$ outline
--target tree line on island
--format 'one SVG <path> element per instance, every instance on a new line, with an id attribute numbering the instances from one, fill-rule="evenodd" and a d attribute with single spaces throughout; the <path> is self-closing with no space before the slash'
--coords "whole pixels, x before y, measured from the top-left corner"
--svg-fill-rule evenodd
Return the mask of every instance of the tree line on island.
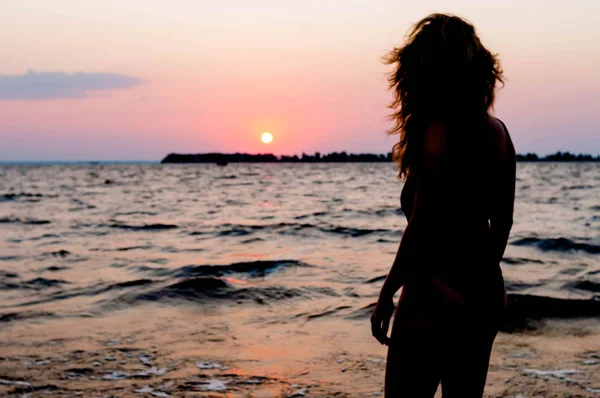
<path id="1" fill-rule="evenodd" d="M 214 163 L 222 165 L 229 163 L 303 163 L 326 162 L 392 162 L 392 153 L 382 154 L 373 154 L 367 153 L 355 154 L 343 152 L 334 152 L 322 155 L 318 151 L 313 155 L 306 154 L 289 156 L 284 155 L 278 156 L 269 153 L 265 154 L 258 154 L 236 153 L 231 154 L 217 153 L 181 154 L 171 153 L 164 158 L 160 163 L 173 163 L 177 164 L 186 163 Z M 532 162 L 567 162 L 578 161 L 595 162 L 600 161 L 600 155 L 595 156 L 588 154 L 573 154 L 559 151 L 557 153 L 541 157 L 533 153 L 521 154 L 517 154 L 517 161 Z"/>
<path id="2" fill-rule="evenodd" d="M 283 155 L 278 157 L 273 154 L 255 154 L 237 153 L 231 154 L 215 153 L 193 154 L 170 154 L 163 159 L 160 163 L 216 163 L 239 162 L 337 162 L 389 162 L 393 159 L 391 152 L 387 154 L 349 154 L 345 152 L 335 152 L 323 155 L 317 152 L 313 155 L 304 153 L 300 156 L 296 155 L 290 156 Z"/>

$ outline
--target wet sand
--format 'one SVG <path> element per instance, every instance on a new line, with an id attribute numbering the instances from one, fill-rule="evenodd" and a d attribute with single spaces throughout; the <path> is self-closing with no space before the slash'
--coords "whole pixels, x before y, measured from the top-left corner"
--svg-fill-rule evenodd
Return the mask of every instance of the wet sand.
<path id="1" fill-rule="evenodd" d="M 269 308 L 258 306 L 236 311 L 236 317 L 230 318 L 225 307 L 196 308 L 153 307 L 120 311 L 109 317 L 60 319 L 45 321 L 23 321 L 3 326 L 0 332 L 0 395 L 38 397 L 50 395 L 65 397 L 302 397 L 382 397 L 386 350 L 371 337 L 367 319 L 308 318 L 303 324 L 269 322 Z M 591 319 L 578 320 L 545 322 L 532 331 L 499 335 L 493 351 L 485 397 L 600 397 L 600 321 Z"/>

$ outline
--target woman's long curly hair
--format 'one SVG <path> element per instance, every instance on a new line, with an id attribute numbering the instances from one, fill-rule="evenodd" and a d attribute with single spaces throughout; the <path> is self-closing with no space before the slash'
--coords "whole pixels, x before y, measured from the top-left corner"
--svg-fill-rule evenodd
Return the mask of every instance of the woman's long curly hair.
<path id="1" fill-rule="evenodd" d="M 494 102 L 496 84 L 504 82 L 501 68 L 498 58 L 483 46 L 472 24 L 458 17 L 445 14 L 431 14 L 413 26 L 403 47 L 395 48 L 384 57 L 384 64 L 395 66 L 388 76 L 389 87 L 393 94 L 393 100 L 388 107 L 394 111 L 390 116 L 395 125 L 387 131 L 389 135 L 399 134 L 400 138 L 393 148 L 393 158 L 397 165 L 400 179 L 405 179 L 417 168 L 422 149 L 424 129 L 434 121 L 440 121 L 448 127 L 468 124 L 482 126 L 481 122 L 488 121 L 488 113 Z"/>

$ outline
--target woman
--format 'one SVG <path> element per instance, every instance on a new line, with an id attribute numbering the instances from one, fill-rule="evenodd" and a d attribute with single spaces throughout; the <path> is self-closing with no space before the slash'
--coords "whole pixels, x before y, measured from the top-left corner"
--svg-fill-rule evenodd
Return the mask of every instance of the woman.
<path id="1" fill-rule="evenodd" d="M 496 84 L 503 82 L 499 61 L 481 43 L 472 25 L 461 18 L 435 13 L 416 24 L 403 47 L 392 50 L 384 62 L 395 67 L 388 79 L 395 98 L 390 106 L 395 124 L 389 133 L 401 136 L 393 149 L 399 172 L 399 178 L 405 181 L 400 202 L 408 221 L 392 267 L 384 283 L 371 320 L 373 336 L 389 346 L 385 380 L 386 398 L 406 397 L 410 398 L 433 397 L 441 381 L 443 398 L 461 398 L 482 397 L 492 347 L 507 300 L 500 265 L 512 224 L 515 183 L 515 152 L 508 132 L 503 123 L 489 114 L 493 104 Z M 394 306 L 392 297 L 403 286 L 389 339 L 387 333 Z"/>

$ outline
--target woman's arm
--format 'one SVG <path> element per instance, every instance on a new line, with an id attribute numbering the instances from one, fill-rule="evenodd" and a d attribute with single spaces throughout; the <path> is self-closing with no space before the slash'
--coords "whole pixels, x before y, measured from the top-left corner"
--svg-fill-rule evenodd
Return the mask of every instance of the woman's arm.
<path id="1" fill-rule="evenodd" d="M 515 150 L 506 126 L 499 120 L 495 118 L 496 142 L 500 154 L 498 168 L 499 166 L 498 181 L 495 182 L 496 191 L 493 196 L 492 211 L 490 217 L 490 240 L 492 256 L 494 263 L 499 263 L 502 259 L 508 240 L 513 221 L 514 202 L 515 198 L 516 170 L 516 157 Z"/>
<path id="2" fill-rule="evenodd" d="M 394 308 L 393 297 L 396 292 L 401 288 L 409 276 L 413 263 L 410 259 L 412 256 L 411 250 L 415 247 L 413 242 L 419 237 L 416 231 L 415 224 L 411 219 L 405 229 L 392 266 L 384 282 L 375 308 L 371 317 L 371 321 L 372 335 L 382 344 L 389 345 L 389 339 L 387 334 Z"/>
<path id="3" fill-rule="evenodd" d="M 412 261 L 410 259 L 412 256 L 411 250 L 416 247 L 418 236 L 417 230 L 419 226 L 411 219 L 403 233 L 401 239 L 396 255 L 391 268 L 384 282 L 380 292 L 380 299 L 391 299 L 404 283 L 409 276 Z"/>
<path id="4" fill-rule="evenodd" d="M 415 178 L 415 194 L 413 207 L 408 224 L 403 233 L 395 259 L 382 287 L 377 305 L 371 319 L 372 332 L 374 337 L 383 344 L 387 344 L 387 333 L 393 309 L 393 297 L 415 270 L 415 259 L 428 254 L 424 250 L 435 250 L 435 248 L 426 248 L 425 242 L 436 242 L 437 229 L 434 224 L 438 214 L 444 211 L 444 197 L 441 193 L 443 186 L 441 179 L 441 167 L 443 151 L 445 144 L 445 133 L 441 123 L 433 123 L 425 132 L 424 159 L 420 169 L 418 178 Z"/>
<path id="5" fill-rule="evenodd" d="M 381 290 L 381 297 L 391 297 L 397 292 L 414 269 L 414 259 L 427 254 L 424 250 L 426 242 L 435 242 L 438 231 L 436 225 L 437 215 L 444 212 L 445 205 L 443 200 L 446 196 L 442 194 L 444 184 L 441 177 L 442 157 L 445 144 L 445 132 L 441 123 L 434 123 L 424 132 L 424 160 L 419 171 L 418 177 L 415 176 L 414 184 L 415 190 L 413 207 L 408 224 L 403 234 L 394 262 Z M 428 250 L 436 249 L 429 246 Z"/>

